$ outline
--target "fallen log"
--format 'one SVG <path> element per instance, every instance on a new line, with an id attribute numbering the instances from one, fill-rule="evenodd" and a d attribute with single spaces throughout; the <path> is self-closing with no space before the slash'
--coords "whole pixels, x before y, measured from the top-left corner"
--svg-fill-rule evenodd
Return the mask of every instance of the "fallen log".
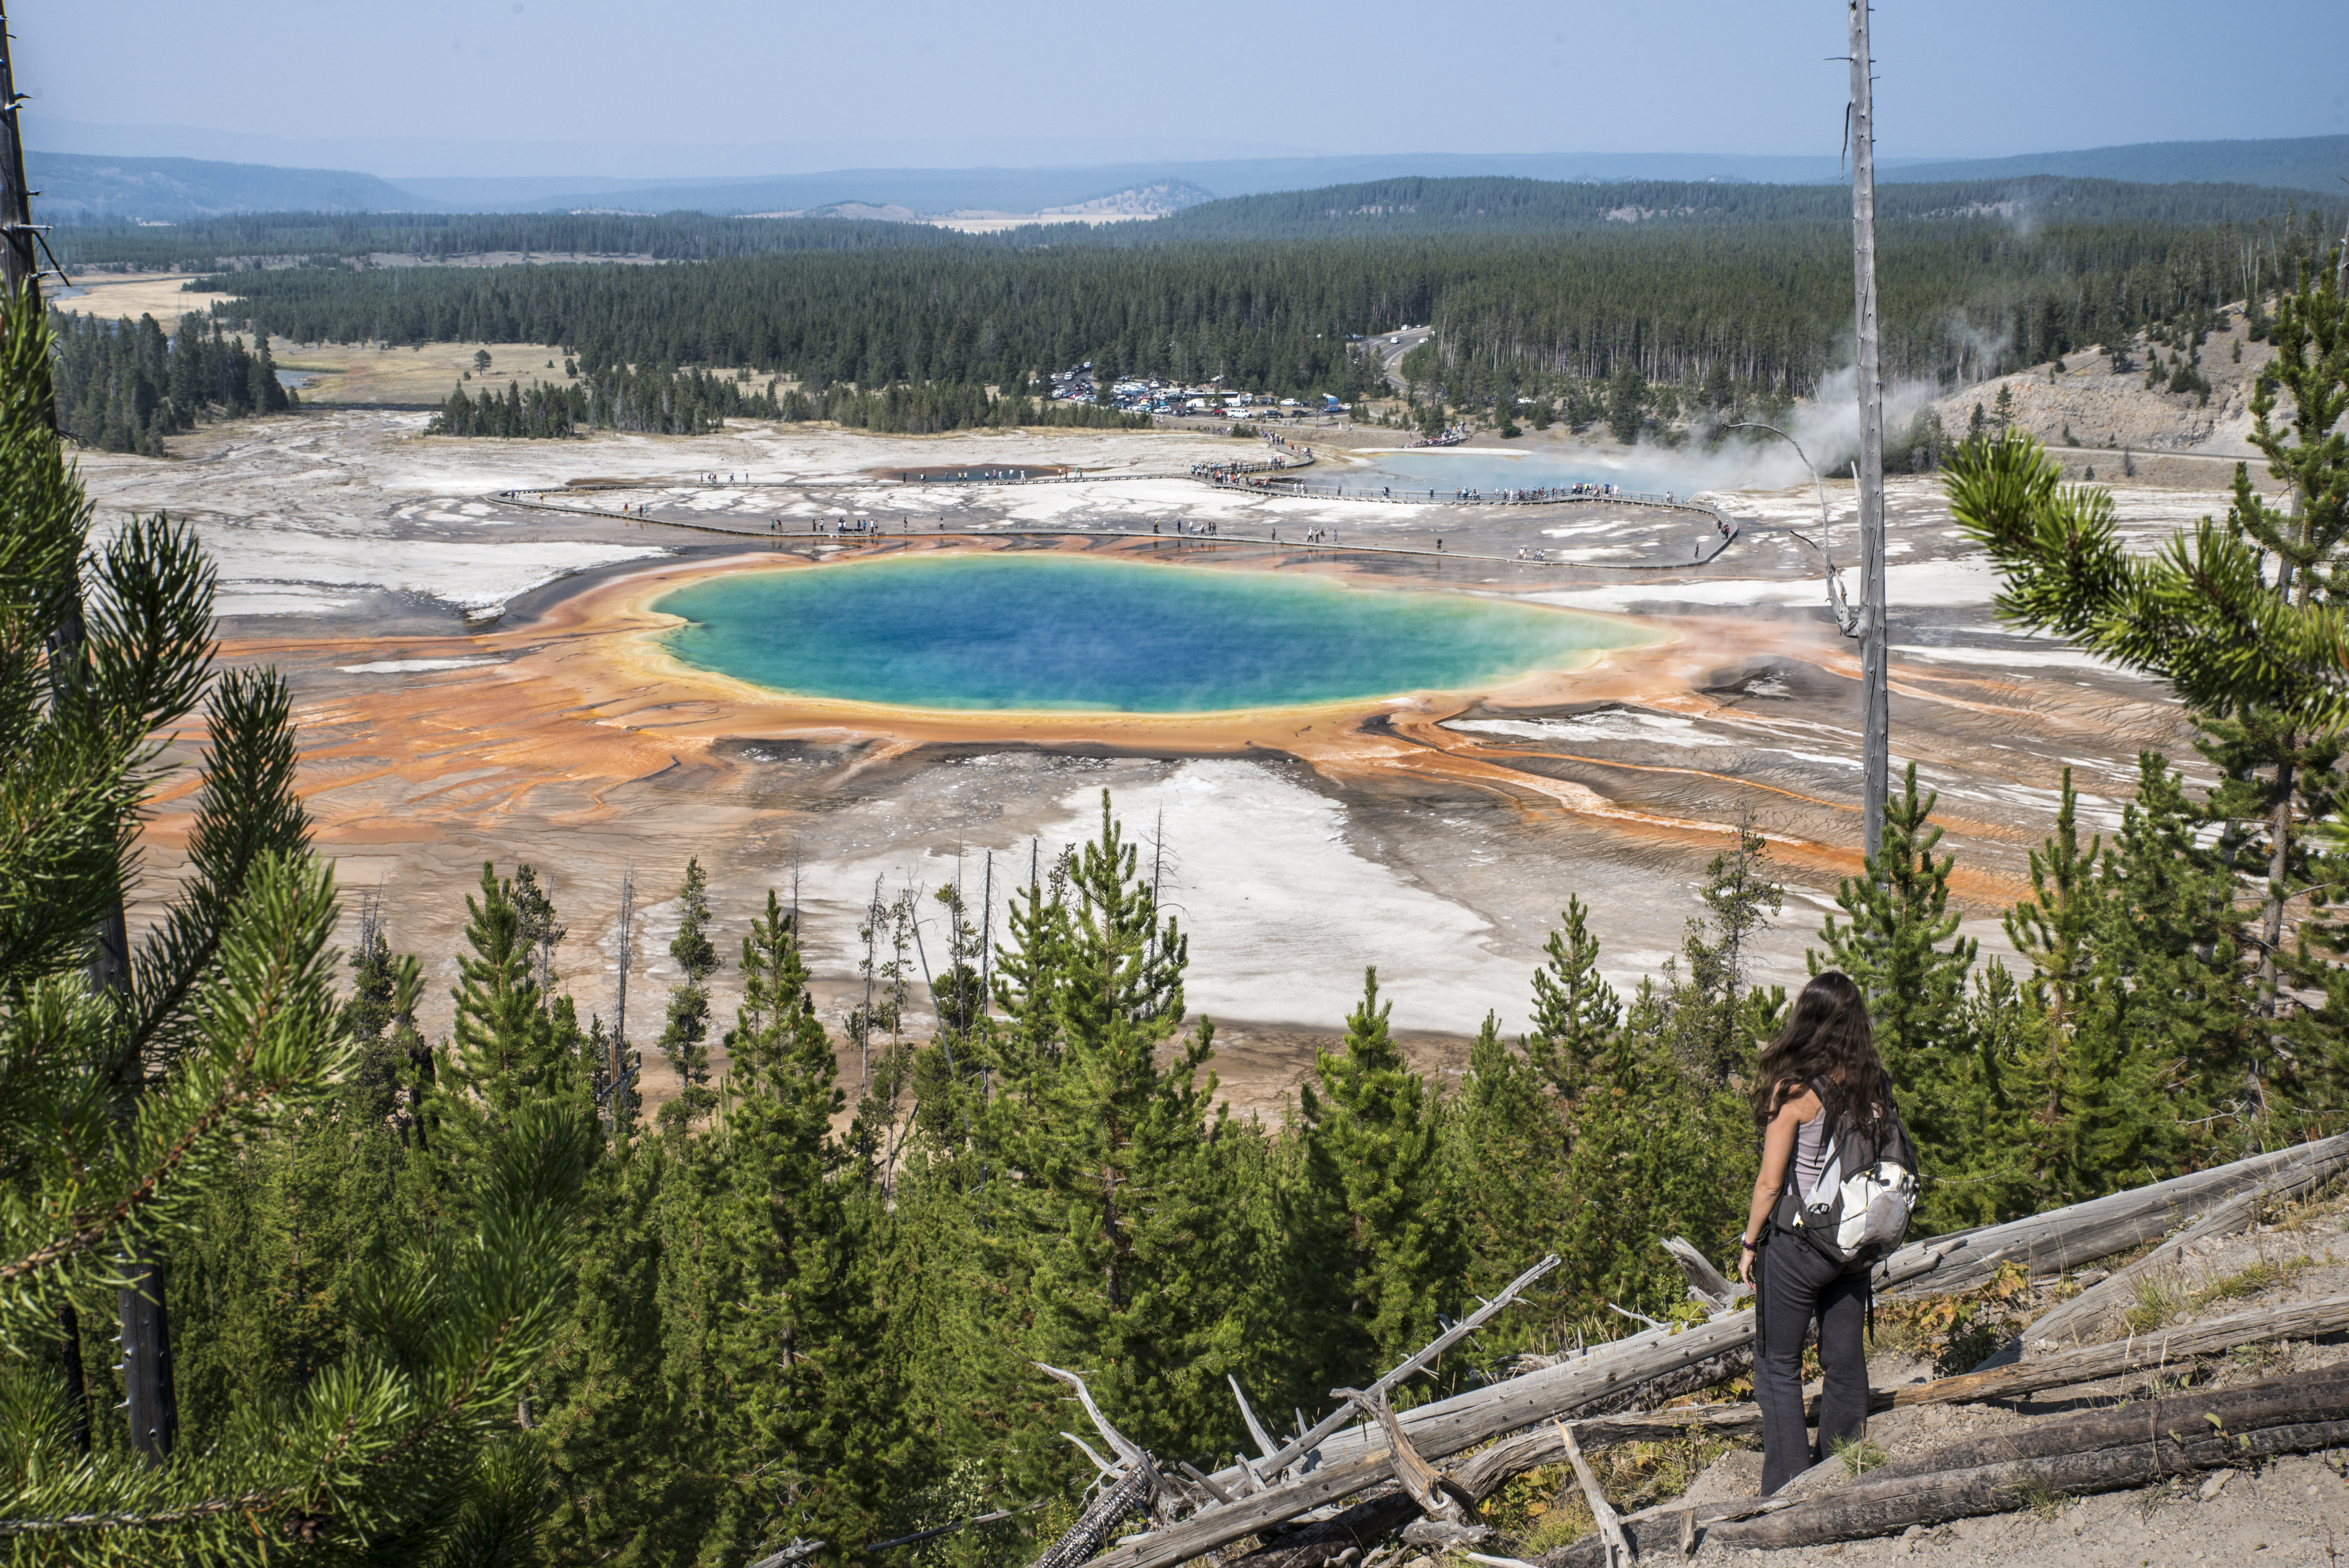
<path id="1" fill-rule="evenodd" d="M 2308 1375 L 2275 1378 L 2225 1390 L 2198 1391 L 2064 1416 L 2043 1417 L 1985 1438 L 1940 1447 L 1871 1468 L 1865 1476 L 1869 1482 L 2148 1441 L 2160 1435 L 2194 1429 L 2235 1432 L 2306 1421 L 2349 1420 L 2349 1366 L 2338 1366 Z"/>
<path id="2" fill-rule="evenodd" d="M 1066 1532 L 1040 1556 L 1033 1568 L 1072 1568 L 1095 1553 L 1107 1542 L 1120 1521 L 1149 1505 L 1154 1490 L 1154 1480 L 1144 1469 L 1138 1468 L 1112 1482 L 1106 1480 L 1095 1499 Z"/>
<path id="3" fill-rule="evenodd" d="M 2349 1163 L 2349 1147 L 2311 1158 L 2294 1169 L 2261 1180 L 2214 1205 L 2193 1226 L 2068 1301 L 2059 1303 L 2024 1329 L 2019 1338 L 2026 1356 L 2050 1342 L 2058 1345 L 2093 1331 L 2113 1312 L 2127 1305 L 2134 1296 L 2138 1279 L 2177 1263 L 2189 1245 L 2212 1237 L 2231 1234 L 2253 1224 L 2261 1211 L 2314 1189 Z"/>
<path id="4" fill-rule="evenodd" d="M 2275 1455 L 2337 1447 L 2349 1438 L 2349 1420 L 2334 1419 L 2278 1425 L 2244 1432 L 2217 1432 L 2199 1423 L 2199 1432 L 2162 1433 L 2154 1441 L 1885 1480 L 1861 1481 L 1765 1517 L 1718 1525 L 1706 1537 L 1728 1549 L 1811 1545 L 1886 1534 L 1916 1525 L 2016 1510 L 2051 1493 L 2072 1496 L 2137 1487 L 2172 1476 L 2225 1468 Z"/>
<path id="5" fill-rule="evenodd" d="M 2183 1210 L 2218 1201 L 2262 1181 L 2293 1180 L 2308 1167 L 2349 1156 L 2349 1134 L 2112 1195 L 2025 1220 L 1911 1244 L 1876 1266 L 1874 1286 L 1889 1294 L 1904 1286 L 1954 1292 L 1984 1282 L 2011 1257 L 2043 1273 L 2109 1255 L 2163 1234 Z M 1746 1309 L 1685 1330 L 1653 1329 L 1598 1347 L 1575 1359 L 1414 1408 L 1399 1417 L 1399 1428 L 1420 1456 L 1435 1460 L 1557 1417 L 1572 1417 L 1653 1400 L 1665 1379 L 1696 1377 L 1751 1348 L 1754 1314 Z M 1167 1568 L 1361 1491 L 1383 1486 L 1392 1468 L 1384 1437 L 1373 1424 L 1346 1425 L 1351 1414 L 1343 1407 L 1254 1467 L 1229 1466 L 1207 1479 L 1237 1502 L 1216 1505 L 1101 1555 L 1089 1568 Z M 2308 1337 L 2349 1328 L 2349 1297 L 2274 1321 L 2261 1314 L 2244 1314 L 2138 1345 L 2099 1346 L 2036 1363 L 1902 1389 L 1871 1403 L 1876 1407 L 1997 1397 L 2106 1376 L 2261 1338 Z M 1461 1334 L 1464 1323 L 1376 1386 L 1381 1394 Z M 1247 1496 L 1259 1482 L 1275 1483 L 1285 1470 L 1294 1480 Z"/>
<path id="6" fill-rule="evenodd" d="M 2164 1435 L 2160 1441 L 1917 1476 L 1866 1480 L 1780 1507 L 1765 1502 L 1679 1511 L 1623 1521 L 1635 1552 L 1643 1555 L 1678 1544 L 1691 1513 L 1701 1544 L 1717 1544 L 1726 1550 L 1805 1546 L 1886 1535 L 1906 1528 L 2025 1508 L 2051 1494 L 2073 1496 L 2134 1488 L 2173 1476 L 2238 1465 L 2286 1453 L 2319 1451 L 2349 1444 L 2349 1419 L 2287 1424 L 2239 1433 L 2219 1433 L 2201 1424 L 2201 1436 L 2181 1432 L 2182 1443 Z M 1592 1534 L 1532 1560 L 1537 1568 L 1604 1568 L 1603 1542 Z"/>
<path id="7" fill-rule="evenodd" d="M 1329 1520 L 1268 1537 L 1257 1550 L 1225 1561 L 1225 1568 L 1318 1568 L 1350 1550 L 1366 1556 L 1372 1548 L 1421 1515 L 1417 1506 L 1397 1490 L 1391 1489 L 1358 1502 Z"/>
<path id="8" fill-rule="evenodd" d="M 2292 1451 L 2306 1434 L 2349 1430 L 2349 1367 L 2306 1376 L 2278 1378 L 2230 1390 L 2191 1393 L 2039 1420 L 1985 1438 L 1941 1447 L 1876 1467 L 1854 1482 L 1787 1503 L 1761 1500 L 1682 1510 L 1665 1504 L 1622 1521 L 1640 1551 L 1679 1534 L 1684 1519 L 1725 1546 L 1806 1545 L 1861 1537 L 1977 1513 L 2006 1511 L 2047 1492 L 2082 1492 L 2133 1485 L 2154 1476 L 2222 1466 L 2261 1454 Z M 1588 1536 L 1539 1560 L 1543 1568 L 1602 1564 L 1600 1544 Z"/>
<path id="9" fill-rule="evenodd" d="M 1594 1521 L 1600 1542 L 1605 1568 L 1628 1568 L 1633 1553 L 1617 1516 L 1568 1425 L 1553 1421 Z"/>
<path id="10" fill-rule="evenodd" d="M 2113 1194 L 2029 1218 L 1952 1234 L 1902 1249 L 1887 1262 L 1895 1268 L 1918 1251 L 1958 1240 L 1966 1243 L 1964 1251 L 1933 1273 L 1930 1282 L 1911 1283 L 1910 1290 L 1961 1291 L 1988 1282 L 2001 1262 L 2019 1259 L 2036 1278 L 2096 1261 L 2156 1239 L 2175 1227 L 2180 1215 L 2199 1210 L 2263 1181 L 2295 1179 L 2302 1168 L 2349 1157 L 2349 1135 L 2341 1135 Z M 1879 1272 L 1878 1290 L 1890 1290 Z"/>
<path id="11" fill-rule="evenodd" d="M 1931 1404 L 1992 1400 L 2154 1368 L 2242 1345 L 2349 1332 L 2349 1295 L 2336 1295 L 2312 1302 L 2244 1312 L 1996 1368 L 1903 1387 L 1871 1398 L 1871 1410 Z"/>
<path id="12" fill-rule="evenodd" d="M 1225 1568 L 1317 1568 L 1351 1547 L 1364 1552 L 1418 1516 L 1419 1511 L 1401 1491 L 1391 1490 L 1368 1497 L 1333 1518 L 1269 1537 L 1258 1550 L 1225 1562 Z M 1744 1438 L 1759 1436 L 1762 1418 L 1757 1406 L 1745 1403 L 1584 1417 L 1575 1422 L 1577 1439 L 1588 1449 L 1693 1433 Z M 1447 1475 L 1446 1480 L 1473 1501 L 1482 1501 L 1505 1482 L 1528 1470 L 1568 1462 L 1565 1445 L 1557 1426 L 1544 1423 L 1482 1450 Z"/>

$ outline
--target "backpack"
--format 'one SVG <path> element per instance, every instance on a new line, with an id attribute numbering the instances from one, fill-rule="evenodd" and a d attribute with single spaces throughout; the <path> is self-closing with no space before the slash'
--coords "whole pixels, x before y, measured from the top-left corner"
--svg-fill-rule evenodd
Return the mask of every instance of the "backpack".
<path id="1" fill-rule="evenodd" d="M 1797 1193 L 1790 1156 L 1789 1171 L 1773 1218 L 1778 1228 L 1800 1236 L 1829 1262 L 1847 1268 L 1873 1262 L 1898 1248 L 1906 1235 L 1916 1198 L 1918 1160 L 1914 1146 L 1890 1101 L 1890 1081 L 1888 1075 L 1882 1117 L 1872 1133 L 1843 1113 L 1841 1087 L 1823 1077 L 1811 1085 L 1821 1098 L 1832 1142 L 1808 1204 Z"/>

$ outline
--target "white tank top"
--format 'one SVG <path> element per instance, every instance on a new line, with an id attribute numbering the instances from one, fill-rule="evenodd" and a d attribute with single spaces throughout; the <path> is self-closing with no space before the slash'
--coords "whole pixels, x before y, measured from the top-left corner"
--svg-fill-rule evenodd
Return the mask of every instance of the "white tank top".
<path id="1" fill-rule="evenodd" d="M 1814 1190 L 1828 1158 L 1829 1144 L 1826 1135 L 1828 1117 L 1823 1108 L 1820 1114 L 1799 1127 L 1794 1156 L 1795 1188 L 1799 1199 L 1806 1205 L 1812 1201 Z"/>

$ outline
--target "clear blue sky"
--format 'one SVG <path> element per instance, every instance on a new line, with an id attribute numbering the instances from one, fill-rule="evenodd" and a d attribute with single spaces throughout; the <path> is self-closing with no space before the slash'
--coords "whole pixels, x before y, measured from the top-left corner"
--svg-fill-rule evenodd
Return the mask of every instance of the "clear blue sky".
<path id="1" fill-rule="evenodd" d="M 1678 151 L 1834 154 L 1841 125 L 1845 8 L 1837 0 L 1437 5 L 1367 0 L 1311 5 L 975 0 L 11 0 L 32 145 L 361 168 L 385 174 L 740 174 L 857 164 L 1089 163 L 1125 158 L 1395 151 Z M 1893 157 L 1982 156 L 2144 141 L 2349 133 L 2349 0 L 2283 0 L 2255 6 L 2144 0 L 1886 0 L 1875 13 L 1881 153 Z"/>

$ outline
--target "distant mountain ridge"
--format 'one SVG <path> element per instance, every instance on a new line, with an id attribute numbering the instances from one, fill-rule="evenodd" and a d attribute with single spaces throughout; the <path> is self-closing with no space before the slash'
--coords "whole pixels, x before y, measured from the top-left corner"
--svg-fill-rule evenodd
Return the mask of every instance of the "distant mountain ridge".
<path id="1" fill-rule="evenodd" d="M 366 173 L 176 159 L 104 156 L 28 152 L 41 215 L 58 221 L 172 221 L 253 213 L 689 211 L 716 215 L 851 208 L 925 215 L 973 212 L 1023 213 L 1185 210 L 1205 201 L 1406 180 L 1485 177 L 1581 183 L 1635 182 L 1796 185 L 1837 182 L 1839 161 L 1826 157 L 1657 153 L 1385 154 L 1049 168 L 845 170 L 753 180 L 683 179 L 654 182 L 595 179 L 422 181 L 417 190 Z M 2036 175 L 2157 184 L 2192 182 L 2292 189 L 2338 200 L 2349 165 L 2349 135 L 2284 140 L 2158 143 L 1967 161 L 1881 161 L 1886 184 L 2001 180 Z M 1164 192 L 1164 206 L 1091 209 L 1088 203 L 1127 198 L 1146 202 Z"/>
<path id="2" fill-rule="evenodd" d="M 1747 184 L 1648 181 L 1596 184 L 1478 177 L 1457 179 L 1404 179 L 1226 198 L 1108 236 L 1103 244 L 1153 244 L 1188 239 L 1237 241 L 1381 234 L 1544 234 L 1588 229 L 1849 221 L 1849 194 L 1839 187 L 1816 184 Z M 1992 218 L 2013 222 L 2246 223 L 2282 214 L 2289 201 L 2312 209 L 2349 206 L 2349 186 L 2332 200 L 2250 184 L 2149 184 L 2031 174 L 2001 178 L 1888 183 L 1878 192 L 1877 212 L 1885 223 Z"/>
<path id="3" fill-rule="evenodd" d="M 1996 159 L 1902 163 L 1884 172 L 1886 182 L 1969 181 L 2039 174 L 2147 183 L 2251 184 L 2308 191 L 2336 201 L 2349 190 L 2341 181 L 2349 174 L 2349 134 L 2294 139 L 2147 143 Z"/>
<path id="4" fill-rule="evenodd" d="M 375 176 L 351 171 L 238 164 L 175 158 L 126 158 L 26 151 L 27 178 L 36 192 L 36 218 L 54 222 L 171 221 L 270 211 L 338 213 L 440 211 L 446 209 Z"/>

